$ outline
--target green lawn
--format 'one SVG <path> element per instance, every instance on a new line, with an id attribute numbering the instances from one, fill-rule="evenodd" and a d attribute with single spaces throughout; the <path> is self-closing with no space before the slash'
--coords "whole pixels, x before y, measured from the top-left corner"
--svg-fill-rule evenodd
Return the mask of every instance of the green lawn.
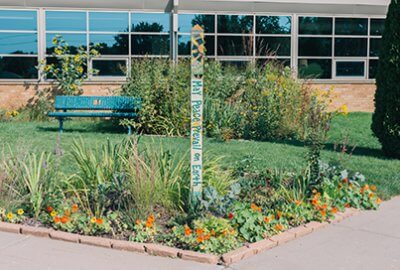
<path id="1" fill-rule="evenodd" d="M 329 160 L 343 158 L 339 153 L 334 151 L 334 145 L 343 142 L 347 138 L 348 144 L 357 146 L 351 157 L 344 158 L 344 162 L 349 169 L 363 173 L 370 183 L 376 184 L 385 198 L 400 194 L 400 160 L 390 160 L 382 156 L 379 143 L 372 135 L 370 128 L 371 114 L 365 113 L 353 113 L 346 117 L 342 116 L 336 118 L 333 122 L 328 142 L 323 153 L 323 160 Z M 228 166 L 248 155 L 253 155 L 259 162 L 259 167 L 270 168 L 284 168 L 290 170 L 304 168 L 305 149 L 301 143 L 295 141 L 281 142 L 267 142 L 241 141 L 221 142 L 211 139 L 206 139 L 204 145 L 208 154 L 225 156 L 224 162 Z M 8 145 L 15 151 L 27 150 L 32 151 L 54 151 L 57 142 L 58 132 L 58 121 L 40 123 L 36 122 L 27 123 L 23 122 L 0 122 L 0 143 L 3 148 Z M 105 122 L 81 121 L 74 121 L 65 123 L 65 131 L 61 138 L 62 149 L 67 153 L 73 139 L 81 137 L 94 147 L 98 144 L 105 142 L 108 138 L 113 142 L 117 142 L 123 139 L 126 135 L 124 130 Z M 141 141 L 153 143 L 162 143 L 165 148 L 169 148 L 184 153 L 189 149 L 189 138 L 166 138 L 151 136 L 144 136 Z M 68 155 L 63 155 L 61 162 L 63 172 L 73 172 L 74 168 Z"/>

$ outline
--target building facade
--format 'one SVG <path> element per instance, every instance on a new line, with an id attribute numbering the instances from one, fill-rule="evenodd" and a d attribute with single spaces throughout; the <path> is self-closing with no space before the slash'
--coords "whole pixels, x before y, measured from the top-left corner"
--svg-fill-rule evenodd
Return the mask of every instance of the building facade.
<path id="1" fill-rule="evenodd" d="M 314 87 L 327 88 L 333 86 L 337 95 L 336 103 L 346 104 L 354 111 L 369 111 L 373 109 L 374 81 L 379 55 L 380 43 L 389 0 L 355 0 L 351 2 L 342 0 L 119 0 L 112 1 L 101 0 L 0 0 L 0 107 L 17 107 L 22 105 L 33 95 L 37 88 L 44 87 L 49 83 L 36 68 L 41 60 L 54 61 L 51 56 L 54 49 L 52 39 L 57 35 L 62 36 L 74 52 L 79 46 L 88 50 L 97 44 L 101 45 L 100 56 L 90 60 L 88 66 L 100 72 L 90 75 L 84 87 L 86 94 L 107 94 L 125 81 L 132 59 L 146 57 L 163 57 L 177 60 L 188 57 L 190 52 L 190 30 L 196 23 L 204 27 L 208 58 L 219 60 L 225 65 L 241 66 L 250 61 L 262 64 L 272 59 L 292 68 L 298 78 L 308 80 Z"/>

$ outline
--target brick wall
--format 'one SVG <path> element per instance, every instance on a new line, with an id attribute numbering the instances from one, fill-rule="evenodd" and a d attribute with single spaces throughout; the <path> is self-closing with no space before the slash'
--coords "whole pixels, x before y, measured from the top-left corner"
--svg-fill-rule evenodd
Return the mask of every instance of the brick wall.
<path id="1" fill-rule="evenodd" d="M 333 92 L 334 98 L 333 107 L 339 107 L 345 104 L 349 109 L 349 111 L 359 111 L 372 112 L 374 109 L 374 94 L 376 88 L 374 84 L 311 84 L 312 87 L 327 90 L 333 86 Z M 2 83 L 0 86 L 0 108 L 5 109 L 16 109 L 26 104 L 29 99 L 33 97 L 38 88 L 48 87 L 50 85 L 43 84 L 39 85 L 35 84 L 6 84 Z M 120 87 L 120 83 L 107 83 L 88 83 L 83 86 L 85 96 L 86 95 L 112 95 L 113 91 Z"/>

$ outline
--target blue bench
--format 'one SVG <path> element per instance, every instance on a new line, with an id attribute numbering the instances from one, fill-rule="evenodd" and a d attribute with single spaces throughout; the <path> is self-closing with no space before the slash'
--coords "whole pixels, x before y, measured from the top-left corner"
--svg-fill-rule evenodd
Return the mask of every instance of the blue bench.
<path id="1" fill-rule="evenodd" d="M 47 116 L 53 117 L 59 120 L 59 132 L 62 133 L 63 129 L 63 124 L 64 118 L 77 117 L 103 117 L 127 119 L 136 118 L 141 107 L 141 99 L 132 97 L 120 96 L 56 96 L 55 101 L 55 112 L 49 112 Z M 128 125 L 128 133 L 131 134 L 131 127 Z"/>

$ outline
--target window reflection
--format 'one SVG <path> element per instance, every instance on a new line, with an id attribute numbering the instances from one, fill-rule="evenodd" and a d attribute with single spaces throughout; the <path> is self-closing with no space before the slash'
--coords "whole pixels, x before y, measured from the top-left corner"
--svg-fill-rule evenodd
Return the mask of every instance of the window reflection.
<path id="1" fill-rule="evenodd" d="M 92 68 L 98 70 L 98 72 L 95 76 L 125 76 L 126 72 L 126 61 L 124 60 L 92 60 Z"/>
<path id="2" fill-rule="evenodd" d="M 251 56 L 253 53 L 253 45 L 252 38 L 247 36 L 219 36 L 218 39 L 218 55 L 235 56 Z"/>
<path id="3" fill-rule="evenodd" d="M 61 34 L 61 39 L 65 40 L 68 45 L 69 45 L 70 51 L 73 55 L 74 54 L 76 53 L 79 47 L 86 49 L 86 34 Z M 53 45 L 52 41 L 56 34 L 47 34 L 46 37 L 46 50 L 47 54 L 51 54 L 54 50 L 55 46 Z"/>
<path id="4" fill-rule="evenodd" d="M 253 16 L 235 15 L 218 15 L 218 33 L 251 33 L 253 28 Z"/>
<path id="5" fill-rule="evenodd" d="M 0 33 L 0 54 L 37 54 L 38 49 L 37 46 L 37 33 L 32 34 L 28 33 Z"/>
<path id="6" fill-rule="evenodd" d="M 329 79 L 331 78 L 332 68 L 332 61 L 329 59 L 300 59 L 298 63 L 299 69 L 299 77 L 305 79 Z"/>
<path id="7" fill-rule="evenodd" d="M 331 35 L 333 27 L 332 18 L 324 17 L 299 17 L 299 34 L 316 35 Z"/>
<path id="8" fill-rule="evenodd" d="M 129 29 L 129 17 L 128 13 L 116 12 L 89 12 L 89 27 L 90 31 L 105 32 L 127 32 Z"/>
<path id="9" fill-rule="evenodd" d="M 190 14 L 189 14 L 179 14 L 179 19 L 178 17 L 179 24 L 178 31 L 184 33 L 190 33 L 192 28 L 197 24 L 201 26 L 204 30 L 205 33 L 214 33 L 215 31 L 215 16 L 213 15 Z"/>
<path id="10" fill-rule="evenodd" d="M 131 51 L 133 55 L 169 55 L 169 50 L 170 40 L 169 35 L 132 35 L 131 39 L 132 45 Z"/>
<path id="11" fill-rule="evenodd" d="M 385 26 L 385 20 L 383 19 L 371 19 L 371 23 L 370 28 L 371 26 L 370 33 L 370 34 L 375 36 L 379 36 L 383 35 L 383 33 Z"/>
<path id="12" fill-rule="evenodd" d="M 257 37 L 256 40 L 256 54 L 260 56 L 274 55 L 283 56 L 290 56 L 291 44 L 291 38 L 289 37 Z"/>
<path id="13" fill-rule="evenodd" d="M 291 34 L 291 17 L 289 16 L 257 16 L 256 19 L 256 33 L 261 34 Z"/>
<path id="14" fill-rule="evenodd" d="M 99 45 L 98 46 L 97 50 L 99 51 L 101 55 L 125 55 L 129 54 L 129 35 L 127 34 L 120 34 L 116 35 L 108 34 L 91 34 L 90 37 L 90 45 L 93 46 Z"/>
<path id="15" fill-rule="evenodd" d="M 299 38 L 299 56 L 332 56 L 332 39 L 330 38 L 322 38 L 306 37 L 303 37 Z"/>
<path id="16" fill-rule="evenodd" d="M 352 62 L 348 61 L 340 61 L 336 62 L 336 76 L 341 77 L 364 77 L 365 73 L 365 65 L 363 61 Z"/>
<path id="17" fill-rule="evenodd" d="M 169 14 L 165 13 L 133 13 L 131 16 L 132 29 L 130 30 L 133 32 L 169 32 L 170 30 L 170 18 Z"/>
<path id="18" fill-rule="evenodd" d="M 367 39 L 365 38 L 336 38 L 335 41 L 335 56 L 367 56 Z"/>
<path id="19" fill-rule="evenodd" d="M 31 31 L 37 31 L 37 11 L 27 11 L 5 10 L 0 10 L 0 30 L 8 30 Z"/>
<path id="20" fill-rule="evenodd" d="M 56 11 L 46 11 L 46 30 L 49 31 L 86 31 L 86 12 Z"/>
<path id="21" fill-rule="evenodd" d="M 34 79 L 38 78 L 38 71 L 36 68 L 38 62 L 36 57 L 0 57 L 0 79 Z"/>
<path id="22" fill-rule="evenodd" d="M 371 38 L 370 41 L 370 56 L 374 57 L 378 57 L 380 56 L 381 40 L 380 38 Z"/>
<path id="23" fill-rule="evenodd" d="M 369 79 L 375 79 L 377 74 L 378 64 L 379 64 L 379 60 L 370 60 L 369 63 Z"/>
<path id="24" fill-rule="evenodd" d="M 367 32 L 368 26 L 368 19 L 358 18 L 336 18 L 335 21 L 335 34 L 340 35 L 367 35 L 368 31 Z"/>

